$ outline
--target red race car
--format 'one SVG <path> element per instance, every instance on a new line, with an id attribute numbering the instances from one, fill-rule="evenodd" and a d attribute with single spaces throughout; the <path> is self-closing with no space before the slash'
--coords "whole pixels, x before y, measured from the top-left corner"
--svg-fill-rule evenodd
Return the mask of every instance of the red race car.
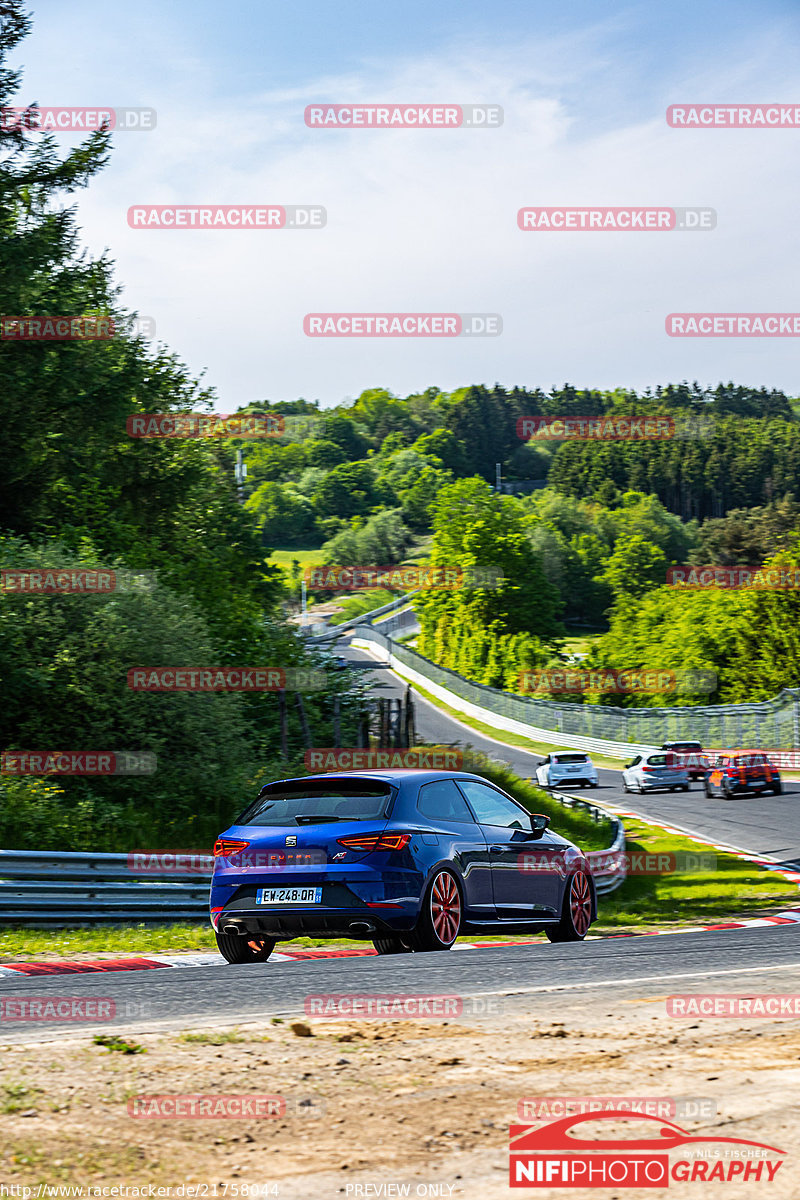
<path id="1" fill-rule="evenodd" d="M 705 779 L 705 792 L 707 797 L 721 795 L 727 799 L 732 799 L 735 794 L 749 793 L 759 795 L 769 791 L 778 796 L 782 791 L 782 784 L 778 771 L 770 762 L 764 753 L 752 753 L 722 755 L 718 756 L 714 765 L 709 769 Z"/>

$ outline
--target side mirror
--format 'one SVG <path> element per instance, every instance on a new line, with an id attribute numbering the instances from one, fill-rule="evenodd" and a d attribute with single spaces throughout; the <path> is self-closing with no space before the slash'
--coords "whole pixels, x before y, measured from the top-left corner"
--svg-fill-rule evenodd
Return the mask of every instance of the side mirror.
<path id="1" fill-rule="evenodd" d="M 531 826 L 531 836 L 537 838 L 541 836 L 548 827 L 550 823 L 550 818 L 542 814 L 530 814 Z"/>

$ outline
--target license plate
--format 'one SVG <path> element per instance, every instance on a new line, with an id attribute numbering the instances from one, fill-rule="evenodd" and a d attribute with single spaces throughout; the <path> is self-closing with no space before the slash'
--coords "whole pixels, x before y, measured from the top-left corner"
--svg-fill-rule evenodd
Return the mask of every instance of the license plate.
<path id="1" fill-rule="evenodd" d="M 266 888 L 257 890 L 257 903 L 261 905 L 296 904 L 320 904 L 322 897 L 322 887 L 299 887 L 297 888 Z"/>

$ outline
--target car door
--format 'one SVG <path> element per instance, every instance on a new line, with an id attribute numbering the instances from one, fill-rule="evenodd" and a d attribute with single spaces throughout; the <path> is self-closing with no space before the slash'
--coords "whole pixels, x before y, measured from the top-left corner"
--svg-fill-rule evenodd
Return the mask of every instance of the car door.
<path id="1" fill-rule="evenodd" d="M 639 786 L 639 777 L 637 769 L 642 760 L 642 756 L 637 755 L 623 771 L 623 781 L 630 787 Z"/>
<path id="2" fill-rule="evenodd" d="M 423 844 L 438 847 L 436 858 L 450 858 L 458 868 L 464 883 L 466 909 L 478 919 L 490 919 L 494 909 L 490 858 L 486 836 L 475 820 L 463 796 L 452 779 L 440 779 L 420 786 L 416 807 L 428 829 L 420 835 Z"/>
<path id="3" fill-rule="evenodd" d="M 458 787 L 465 795 L 480 825 L 488 843 L 494 901 L 498 915 L 505 918 L 528 919 L 557 912 L 561 881 L 566 873 L 565 848 L 545 833 L 539 838 L 530 838 L 530 819 L 525 810 L 490 784 L 471 780 L 457 780 Z"/>

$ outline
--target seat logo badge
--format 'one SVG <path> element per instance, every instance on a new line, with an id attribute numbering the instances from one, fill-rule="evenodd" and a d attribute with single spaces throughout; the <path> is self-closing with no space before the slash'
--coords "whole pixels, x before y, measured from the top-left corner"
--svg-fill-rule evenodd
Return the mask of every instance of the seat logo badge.
<path id="1" fill-rule="evenodd" d="M 287 835 L 285 839 L 285 846 L 297 846 L 297 835 Z"/>

